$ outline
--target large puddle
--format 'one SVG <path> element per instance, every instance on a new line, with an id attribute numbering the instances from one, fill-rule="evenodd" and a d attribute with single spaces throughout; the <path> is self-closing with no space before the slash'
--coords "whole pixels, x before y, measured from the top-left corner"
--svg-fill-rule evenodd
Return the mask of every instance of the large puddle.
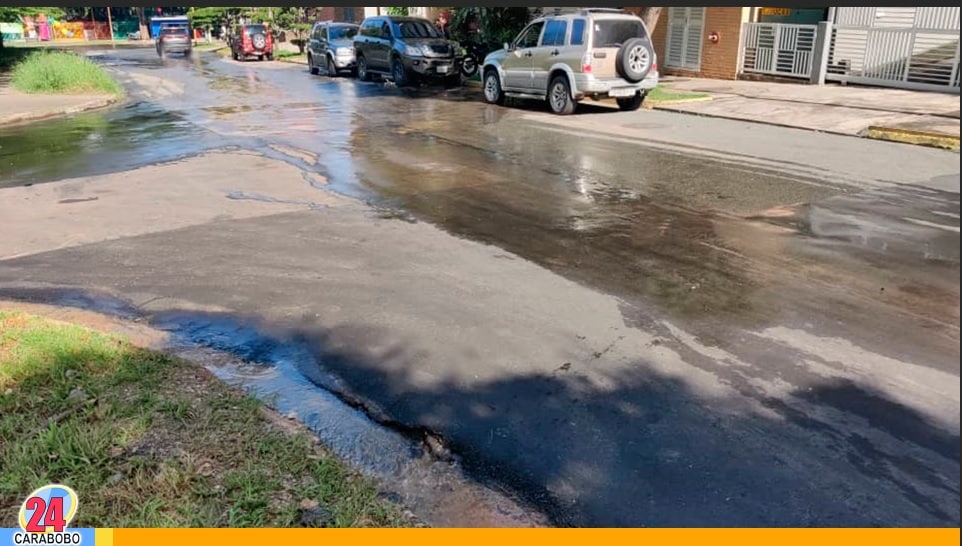
<path id="1" fill-rule="evenodd" d="M 105 174 L 123 171 L 155 163 L 170 161 L 219 147 L 225 144 L 199 130 L 189 119 L 155 105 L 140 102 L 104 111 L 93 112 L 21 126 L 0 129 L 0 188 L 56 181 L 63 179 Z"/>

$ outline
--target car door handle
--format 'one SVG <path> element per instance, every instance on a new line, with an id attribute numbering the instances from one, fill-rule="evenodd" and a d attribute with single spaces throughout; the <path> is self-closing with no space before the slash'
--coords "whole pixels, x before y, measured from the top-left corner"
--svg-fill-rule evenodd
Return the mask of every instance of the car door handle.
<path id="1" fill-rule="evenodd" d="M 560 52 L 557 48 L 550 53 L 551 56 L 556 56 L 560 54 Z"/>
<path id="2" fill-rule="evenodd" d="M 532 56 L 532 52 L 528 51 L 527 50 L 524 54 L 525 57 L 530 57 Z"/>

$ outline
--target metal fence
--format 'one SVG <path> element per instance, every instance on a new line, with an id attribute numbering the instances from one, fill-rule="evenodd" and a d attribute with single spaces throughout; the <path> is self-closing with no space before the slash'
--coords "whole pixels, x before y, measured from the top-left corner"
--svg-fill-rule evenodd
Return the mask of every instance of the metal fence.
<path id="1" fill-rule="evenodd" d="M 814 25 L 807 25 L 772 23 L 744 23 L 743 35 L 741 72 L 746 72 L 790 77 L 807 78 L 811 76 L 818 27 Z"/>
<path id="2" fill-rule="evenodd" d="M 959 92 L 959 7 L 914 7 L 910 8 L 839 8 L 833 26 L 825 78 L 830 81 L 846 82 L 912 89 Z"/>

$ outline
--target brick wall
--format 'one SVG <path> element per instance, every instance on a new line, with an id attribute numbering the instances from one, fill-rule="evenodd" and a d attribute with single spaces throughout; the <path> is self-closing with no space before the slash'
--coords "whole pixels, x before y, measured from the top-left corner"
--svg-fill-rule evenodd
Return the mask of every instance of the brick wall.
<path id="1" fill-rule="evenodd" d="M 320 7 L 316 13 L 316 20 L 321 21 L 350 22 L 359 23 L 364 17 L 364 8 L 324 7 Z"/>
<path id="2" fill-rule="evenodd" d="M 322 7 L 317 10 L 316 16 L 316 20 L 321 21 L 335 20 L 335 7 Z"/>
<path id="3" fill-rule="evenodd" d="M 701 71 L 701 77 L 724 79 L 736 79 L 738 72 L 738 60 L 742 18 L 742 7 L 707 7 L 706 12 L 705 37 L 703 41 Z M 711 32 L 717 32 L 720 37 L 718 43 L 711 43 L 707 37 Z"/>
<path id="4" fill-rule="evenodd" d="M 738 70 L 738 60 L 743 8 L 739 7 L 706 7 L 701 63 L 701 70 L 696 72 L 665 67 L 668 19 L 668 7 L 662 10 L 652 36 L 653 43 L 659 60 L 659 69 L 662 74 L 723 79 L 736 79 Z M 707 36 L 712 32 L 717 32 L 720 36 L 719 43 L 711 43 Z"/>

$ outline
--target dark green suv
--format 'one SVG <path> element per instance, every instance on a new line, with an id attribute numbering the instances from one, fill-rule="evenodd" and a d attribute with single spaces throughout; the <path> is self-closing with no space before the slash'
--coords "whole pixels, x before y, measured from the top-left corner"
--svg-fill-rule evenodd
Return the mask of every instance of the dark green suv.
<path id="1" fill-rule="evenodd" d="M 389 76 L 397 86 L 409 85 L 420 79 L 440 81 L 453 86 L 461 84 L 460 68 L 463 58 L 460 47 L 457 43 L 447 39 L 435 25 L 426 19 L 416 17 L 396 16 L 377 16 L 367 18 L 362 22 L 358 34 L 353 38 L 358 77 L 362 80 L 369 80 L 372 74 L 378 73 Z"/>

